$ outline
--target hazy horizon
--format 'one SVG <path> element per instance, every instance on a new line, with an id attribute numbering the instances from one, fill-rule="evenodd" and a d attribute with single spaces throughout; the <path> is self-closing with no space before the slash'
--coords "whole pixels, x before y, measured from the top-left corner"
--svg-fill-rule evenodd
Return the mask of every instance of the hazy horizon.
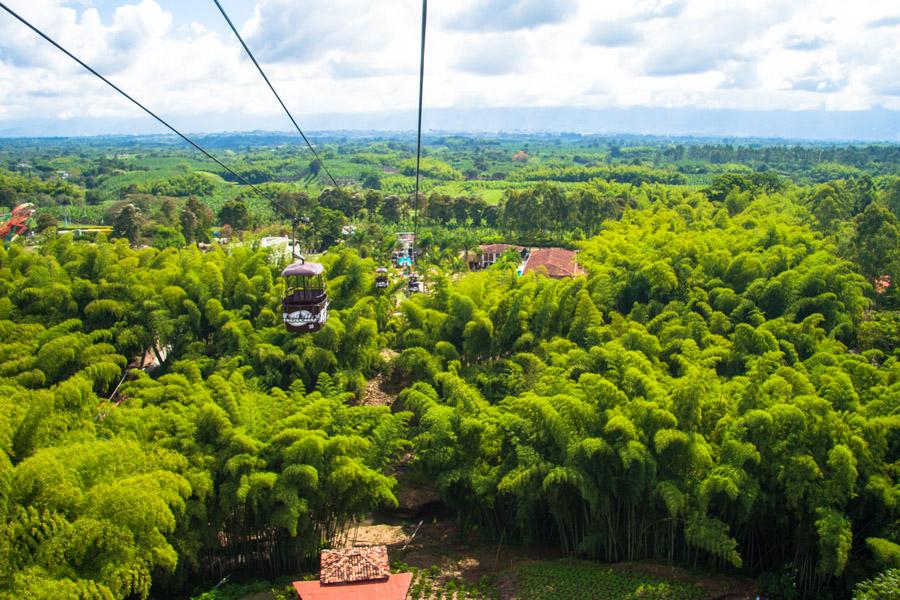
<path id="1" fill-rule="evenodd" d="M 900 111 L 881 110 L 832 112 L 822 111 L 756 111 L 634 108 L 622 109 L 581 109 L 566 107 L 491 107 L 477 108 L 426 109 L 423 130 L 428 135 L 455 133 L 477 136 L 496 134 L 564 134 L 718 138 L 756 138 L 788 141 L 884 143 L 900 143 Z M 138 116 L 130 119 L 56 120 L 21 121 L 13 127 L 0 123 L 0 138 L 20 138 L 149 135 L 171 133 L 150 119 Z M 309 134 L 346 133 L 399 134 L 414 133 L 415 111 L 385 111 L 381 112 L 308 115 L 304 120 L 304 128 Z M 229 115 L 211 119 L 195 119 L 189 124 L 201 126 L 183 130 L 191 134 L 250 134 L 259 132 L 294 135 L 276 118 L 256 120 L 254 126 L 238 129 L 228 127 Z"/>

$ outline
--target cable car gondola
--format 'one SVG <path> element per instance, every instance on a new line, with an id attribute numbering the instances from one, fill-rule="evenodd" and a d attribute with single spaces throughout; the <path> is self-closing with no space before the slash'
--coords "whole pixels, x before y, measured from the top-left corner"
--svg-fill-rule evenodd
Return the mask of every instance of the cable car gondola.
<path id="1" fill-rule="evenodd" d="M 389 280 L 388 269 L 384 267 L 380 267 L 376 269 L 375 285 L 376 289 L 386 289 L 389 284 Z"/>
<path id="2" fill-rule="evenodd" d="M 324 268 L 321 263 L 309 262 L 300 260 L 288 266 L 282 271 L 282 275 L 289 284 L 286 288 L 286 293 L 282 301 L 282 311 L 284 323 L 287 331 L 299 333 L 305 333 L 319 331 L 327 321 L 327 311 L 329 303 L 323 276 Z"/>
<path id="3" fill-rule="evenodd" d="M 409 275 L 407 283 L 407 292 L 410 294 L 418 293 L 423 291 L 423 282 L 419 278 L 418 274 L 413 273 Z"/>

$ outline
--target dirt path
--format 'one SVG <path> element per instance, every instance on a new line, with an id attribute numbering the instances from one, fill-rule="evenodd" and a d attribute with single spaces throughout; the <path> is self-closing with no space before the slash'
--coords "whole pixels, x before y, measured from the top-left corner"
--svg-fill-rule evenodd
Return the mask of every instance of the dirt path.
<path id="1" fill-rule="evenodd" d="M 391 562 L 402 562 L 422 570 L 436 566 L 440 572 L 438 580 L 462 579 L 474 585 L 486 576 L 495 576 L 503 600 L 515 598 L 513 573 L 516 566 L 524 562 L 559 558 L 559 553 L 504 544 L 498 545 L 488 544 L 474 536 L 461 536 L 453 520 L 424 521 L 413 539 L 412 537 L 419 521 L 371 521 L 360 526 L 351 537 L 360 545 L 377 544 L 387 545 Z"/>
<path id="2" fill-rule="evenodd" d="M 523 564 L 560 559 L 562 555 L 555 550 L 487 543 L 476 536 L 461 534 L 453 519 L 424 521 L 413 539 L 412 536 L 418 522 L 386 518 L 371 519 L 350 533 L 349 540 L 358 545 L 386 544 L 392 562 L 402 562 L 422 570 L 436 566 L 440 572 L 438 580 L 462 579 L 474 584 L 487 575 L 494 578 L 502 600 L 516 600 L 516 569 Z M 627 572 L 639 572 L 662 579 L 693 583 L 707 590 L 706 600 L 752 600 L 757 597 L 754 581 L 748 579 L 690 572 L 683 569 L 649 561 L 638 561 L 601 566 Z"/>
<path id="3" fill-rule="evenodd" d="M 519 566 L 529 563 L 561 559 L 560 553 L 554 550 L 518 546 L 488 544 L 476 536 L 461 534 L 453 519 L 425 521 L 413 538 L 418 522 L 383 517 L 370 519 L 348 532 L 347 545 L 387 545 L 391 563 L 401 562 L 423 571 L 435 567 L 439 570 L 436 581 L 464 580 L 475 585 L 485 576 L 494 578 L 501 600 L 517 600 L 516 571 Z M 757 597 L 753 580 L 725 576 L 697 574 L 682 569 L 648 561 L 639 561 L 601 566 L 627 572 L 638 572 L 668 580 L 691 582 L 708 590 L 705 600 L 752 600 Z M 269 600 L 274 597 L 266 591 L 245 597 L 241 600 Z"/>
<path id="4" fill-rule="evenodd" d="M 371 406 L 389 406 L 393 404 L 396 396 L 385 390 L 383 375 L 379 374 L 367 382 L 363 404 Z"/>

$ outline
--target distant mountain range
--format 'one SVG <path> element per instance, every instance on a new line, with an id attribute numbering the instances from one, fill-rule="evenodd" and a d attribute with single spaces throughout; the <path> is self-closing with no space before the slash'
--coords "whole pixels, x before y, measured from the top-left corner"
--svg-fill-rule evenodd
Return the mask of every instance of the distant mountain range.
<path id="1" fill-rule="evenodd" d="M 430 132 L 492 133 L 500 132 L 546 133 L 623 134 L 674 136 L 778 138 L 789 140 L 900 142 L 900 112 L 878 108 L 864 111 L 773 111 L 709 110 L 689 108 L 614 108 L 600 109 L 559 107 L 511 108 L 436 108 L 424 110 L 423 127 Z M 166 131 L 147 118 L 124 119 L 38 119 L 0 122 L 0 137 L 82 136 L 86 135 L 162 133 Z M 301 111 L 294 111 L 303 128 L 310 131 L 330 131 L 405 132 L 415 128 L 415 111 L 390 112 L 304 115 Z M 173 119 L 175 125 L 187 132 L 215 132 L 252 130 L 284 131 L 288 125 L 284 119 L 251 117 L 235 112 Z"/>

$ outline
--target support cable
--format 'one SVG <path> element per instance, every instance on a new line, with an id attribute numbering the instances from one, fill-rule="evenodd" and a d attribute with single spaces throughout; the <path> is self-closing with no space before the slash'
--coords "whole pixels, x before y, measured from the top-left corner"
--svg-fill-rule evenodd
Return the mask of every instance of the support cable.
<path id="1" fill-rule="evenodd" d="M 270 199 L 270 197 L 235 171 L 226 165 L 204 148 L 174 127 L 80 59 L 66 49 L 49 36 L 11 9 L 4 3 L 0 1 L 0 7 L 77 63 L 141 109 L 157 121 L 225 170 L 242 183 L 264 198 Z"/>
<path id="2" fill-rule="evenodd" d="M 420 54 L 419 87 L 418 112 L 417 139 L 416 166 L 414 208 L 414 223 L 412 257 L 414 263 L 416 260 L 416 251 L 418 227 L 419 197 L 420 175 L 421 147 L 422 121 L 423 97 L 424 69 L 427 13 L 427 0 L 423 0 L 422 7 L 421 41 Z"/>
<path id="3" fill-rule="evenodd" d="M 340 187 L 328 169 L 324 162 L 319 156 L 314 148 L 285 104 L 262 68 L 238 31 L 219 0 L 213 0 L 224 18 L 264 80 L 293 124 L 296 129 L 314 156 L 317 162 L 322 166 L 335 188 L 340 188 Z"/>

